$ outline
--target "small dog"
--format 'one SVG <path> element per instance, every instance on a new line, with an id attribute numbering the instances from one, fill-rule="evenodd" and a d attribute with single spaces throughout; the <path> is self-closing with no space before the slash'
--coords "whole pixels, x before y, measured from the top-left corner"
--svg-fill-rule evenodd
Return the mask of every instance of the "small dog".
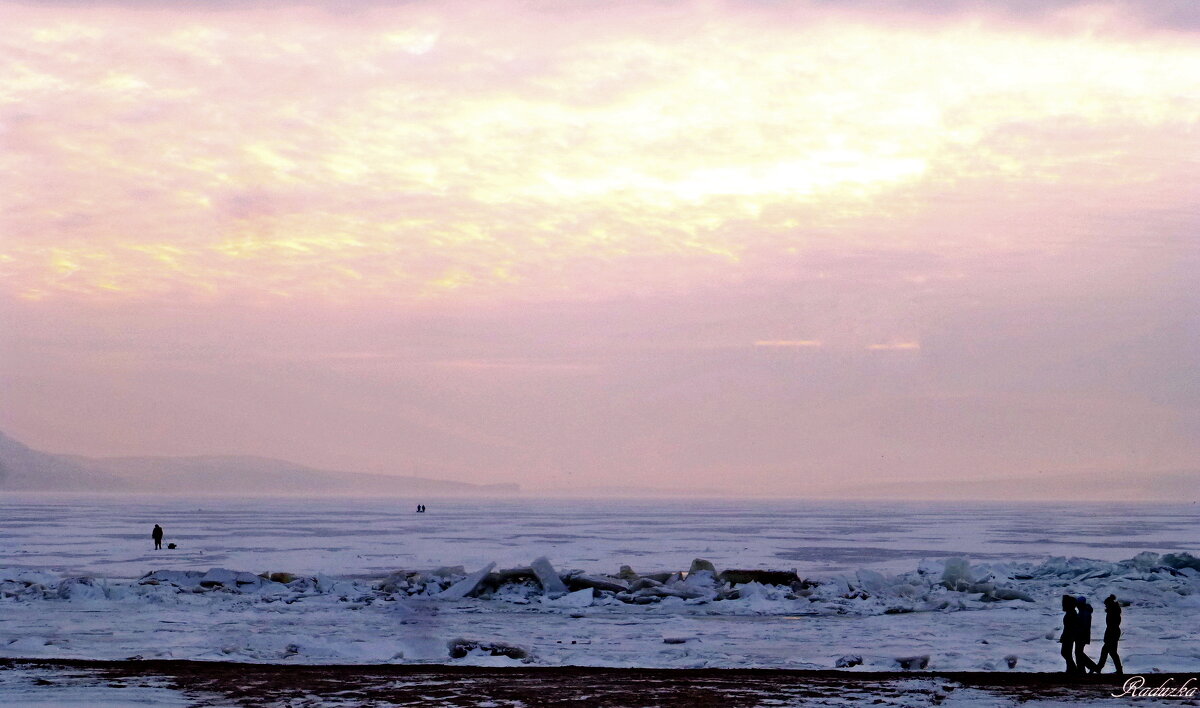
<path id="1" fill-rule="evenodd" d="M 177 545 L 174 543 L 168 543 L 167 548 L 170 549 L 176 549 Z"/>

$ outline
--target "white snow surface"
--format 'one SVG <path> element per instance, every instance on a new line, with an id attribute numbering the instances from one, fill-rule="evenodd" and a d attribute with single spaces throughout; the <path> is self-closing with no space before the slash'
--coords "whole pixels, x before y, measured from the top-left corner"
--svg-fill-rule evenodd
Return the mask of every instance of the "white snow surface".
<path id="1" fill-rule="evenodd" d="M 1008 670 L 1005 656 L 1018 656 L 1017 670 L 1059 671 L 1060 595 L 1086 595 L 1095 608 L 1092 654 L 1097 655 L 1104 622 L 1103 598 L 1112 592 L 1126 602 L 1121 650 L 1127 673 L 1200 670 L 1200 574 L 1181 553 L 1197 554 L 1200 524 L 1194 507 L 843 504 L 745 501 L 502 501 L 426 500 L 427 514 L 411 513 L 417 501 L 264 499 L 244 500 L 37 496 L 26 494 L 0 497 L 0 657 L 167 658 L 280 663 L 426 663 L 713 667 L 833 668 L 839 656 L 860 655 L 863 663 L 845 670 L 898 670 L 897 657 L 930 655 L 929 670 Z M 575 571 L 612 579 L 623 564 L 642 574 L 687 570 L 695 557 L 712 561 L 718 568 L 794 570 L 816 585 L 727 584 L 707 571 L 674 575 L 640 592 L 588 591 L 547 594 L 531 576 L 465 597 L 439 594 L 495 561 L 497 569 L 524 568 L 543 555 L 569 584 Z M 522 659 L 475 650 L 460 659 L 448 658 L 449 641 L 523 648 Z M 153 551 L 148 532 L 158 522 L 180 549 Z M 292 573 L 273 582 L 259 573 Z"/>

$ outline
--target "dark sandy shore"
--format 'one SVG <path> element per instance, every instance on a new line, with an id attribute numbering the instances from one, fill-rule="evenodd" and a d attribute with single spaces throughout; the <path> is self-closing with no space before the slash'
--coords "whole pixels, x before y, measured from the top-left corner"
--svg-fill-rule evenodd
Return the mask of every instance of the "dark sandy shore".
<path id="1" fill-rule="evenodd" d="M 1127 678 L 1111 675 L 1070 678 L 1060 674 L 957 672 L 872 673 L 868 672 L 709 669 L 690 670 L 557 667 L 488 668 L 434 665 L 314 666 L 245 664 L 187 661 L 108 661 L 0 659 L 0 670 L 39 686 L 55 686 L 58 681 L 72 684 L 77 695 L 93 684 L 111 695 L 114 690 L 151 685 L 165 686 L 184 695 L 194 706 L 379 706 L 402 705 L 489 706 L 667 706 L 856 705 L 898 706 L 947 705 L 1059 705 L 1065 703 L 1124 705 L 1200 705 L 1200 698 L 1113 698 Z M 1147 684 L 1157 686 L 1170 677 L 1178 686 L 1191 676 L 1154 674 L 1146 676 Z"/>

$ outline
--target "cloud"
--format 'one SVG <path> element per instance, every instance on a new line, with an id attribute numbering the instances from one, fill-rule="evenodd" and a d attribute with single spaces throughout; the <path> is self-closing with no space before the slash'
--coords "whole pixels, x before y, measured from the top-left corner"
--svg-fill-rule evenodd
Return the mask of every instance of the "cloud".
<path id="1" fill-rule="evenodd" d="M 992 26 L 973 23 L 970 3 L 935 24 L 908 22 L 894 13 L 738 4 L 659 6 L 630 4 L 600 17 L 596 7 L 506 6 L 468 12 L 453 4 L 382 5 L 331 21 L 315 7 L 265 3 L 213 13 L 189 4 L 158 14 L 93 4 L 67 16 L 45 5 L 11 5 L 0 38 L 0 115 L 6 149 L 0 159 L 5 294 L 33 300 L 211 299 L 367 301 L 382 296 L 411 303 L 610 297 L 621 292 L 662 293 L 760 277 L 782 260 L 828 251 L 920 252 L 948 247 L 975 253 L 1042 247 L 1048 206 L 1037 201 L 1051 189 L 1063 196 L 1053 213 L 1060 221 L 1146 199 L 1169 209 L 1188 205 L 1188 166 L 1171 156 L 1200 121 L 1200 54 L 1195 45 L 1148 33 L 1116 40 L 1076 29 L 1067 40 L 1040 32 L 1034 18 Z M 1028 226 L 980 230 L 984 221 L 1021 219 L 1028 210 Z M 1053 234 L 1073 243 L 1087 236 Z"/>
<path id="2" fill-rule="evenodd" d="M 754 347 L 773 348 L 795 348 L 799 349 L 808 348 L 819 348 L 823 346 L 822 340 L 758 340 L 754 342 Z"/>
<path id="3" fill-rule="evenodd" d="M 550 361 L 531 359 L 455 359 L 433 362 L 434 366 L 467 371 L 492 372 L 510 372 L 537 375 L 561 373 L 569 374 L 595 372 L 596 364 L 586 362 L 564 361 Z"/>
<path id="4" fill-rule="evenodd" d="M 1200 427 L 1194 374 L 1199 166 L 1188 151 L 1200 122 L 1200 46 L 1184 31 L 1194 10 L 1174 3 L 970 2 L 355 3 L 226 2 L 149 5 L 121 2 L 4 3 L 0 40 L 0 321 L 0 426 L 47 448 L 106 454 L 247 451 L 330 467 L 396 471 L 410 460 L 444 462 L 462 478 L 558 481 L 575 474 L 637 484 L 652 473 L 713 486 L 736 473 L 766 488 L 803 492 L 805 480 L 1012 470 L 1195 466 Z"/>
<path id="5" fill-rule="evenodd" d="M 1139 2 L 1135 0 L 901 0 L 897 2 L 886 0 L 819 0 L 828 7 L 852 8 L 859 11 L 892 14 L 900 12 L 929 17 L 950 17 L 966 15 L 983 15 L 1016 21 L 1048 23 L 1057 20 L 1089 21 L 1094 28 L 1098 23 L 1111 30 L 1118 31 L 1128 28 L 1130 24 L 1180 31 L 1192 31 L 1200 29 L 1200 8 L 1189 0 L 1165 0 L 1153 3 Z"/>

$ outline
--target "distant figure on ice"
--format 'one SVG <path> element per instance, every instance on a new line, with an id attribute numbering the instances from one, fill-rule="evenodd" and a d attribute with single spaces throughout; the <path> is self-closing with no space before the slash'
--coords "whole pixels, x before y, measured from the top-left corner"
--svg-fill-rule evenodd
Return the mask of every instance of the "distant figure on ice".
<path id="1" fill-rule="evenodd" d="M 1085 673 L 1096 670 L 1096 663 L 1087 656 L 1084 649 L 1086 645 L 1090 643 L 1091 628 L 1093 609 L 1084 596 L 1078 596 L 1075 601 L 1078 614 L 1078 632 L 1075 645 L 1075 660 L 1079 673 Z"/>
<path id="2" fill-rule="evenodd" d="M 1121 660 L 1118 654 L 1118 644 L 1121 634 L 1120 628 L 1122 615 L 1121 607 L 1115 596 L 1110 594 L 1104 601 L 1106 613 L 1106 627 L 1103 639 L 1104 641 L 1098 663 L 1092 673 L 1100 673 L 1109 655 L 1112 657 L 1117 675 L 1123 674 L 1123 668 Z"/>
<path id="3" fill-rule="evenodd" d="M 1069 595 L 1063 595 L 1062 599 L 1063 619 L 1063 631 L 1060 637 L 1061 649 L 1061 654 L 1066 663 L 1066 673 L 1073 674 L 1077 672 L 1073 651 L 1078 633 L 1078 617 L 1076 613 L 1076 601 L 1074 597 Z"/>
<path id="4" fill-rule="evenodd" d="M 155 545 L 155 550 L 160 550 L 162 547 L 162 542 L 164 534 L 163 530 L 159 524 L 155 524 L 151 535 Z"/>

